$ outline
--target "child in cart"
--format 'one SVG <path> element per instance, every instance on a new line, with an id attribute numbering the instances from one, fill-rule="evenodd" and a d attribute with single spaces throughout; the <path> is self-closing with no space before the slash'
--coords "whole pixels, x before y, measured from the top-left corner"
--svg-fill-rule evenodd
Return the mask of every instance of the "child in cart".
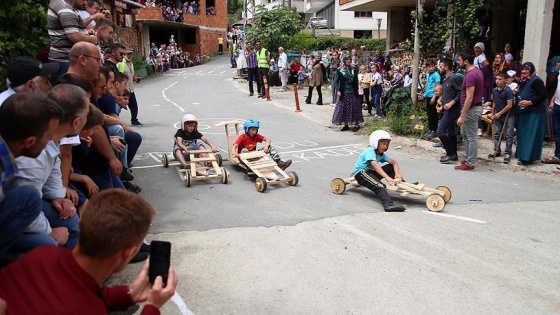
<path id="1" fill-rule="evenodd" d="M 366 187 L 374 192 L 381 201 L 386 212 L 400 212 L 405 211 L 405 206 L 394 204 L 385 187 L 381 180 L 385 178 L 387 182 L 392 183 L 396 181 L 402 181 L 402 176 L 399 169 L 398 163 L 394 160 L 388 157 L 387 152 L 391 138 L 390 134 L 386 131 L 382 130 L 376 130 L 369 136 L 369 146 L 359 156 L 354 168 L 354 177 L 359 184 Z"/>
<path id="2" fill-rule="evenodd" d="M 218 150 L 216 146 L 212 143 L 213 142 L 198 131 L 198 123 L 196 117 L 191 114 L 185 114 L 182 119 L 182 128 L 177 130 L 175 134 L 175 143 L 173 149 L 174 156 L 181 164 L 183 168 L 188 168 L 187 160 L 189 160 L 189 151 L 196 150 L 201 150 L 205 149 L 204 142 L 211 148 L 212 152 L 217 152 Z M 203 157 L 209 156 L 205 153 L 200 155 Z"/>
<path id="3" fill-rule="evenodd" d="M 265 142 L 264 146 L 262 149 L 264 153 L 268 153 L 283 171 L 292 164 L 291 160 L 282 161 L 279 156 L 275 149 L 270 145 L 271 141 L 270 139 L 258 133 L 260 126 L 259 121 L 254 119 L 248 119 L 243 126 L 244 130 L 244 134 L 240 135 L 233 145 L 232 149 L 234 157 L 238 157 L 239 153 L 243 153 L 243 150 L 250 151 L 255 151 L 257 147 L 257 143 Z"/>

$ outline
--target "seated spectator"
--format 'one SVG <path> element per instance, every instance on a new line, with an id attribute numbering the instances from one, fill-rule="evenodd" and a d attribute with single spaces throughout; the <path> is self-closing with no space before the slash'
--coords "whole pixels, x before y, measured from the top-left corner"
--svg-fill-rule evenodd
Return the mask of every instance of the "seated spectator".
<path id="1" fill-rule="evenodd" d="M 118 136 L 117 141 L 112 141 L 113 145 L 118 152 L 119 159 L 123 165 L 123 171 L 120 176 L 120 178 L 125 188 L 136 193 L 141 191 L 140 187 L 130 183 L 134 178 L 129 172 L 129 167 L 142 141 L 142 137 L 139 133 L 135 132 L 119 118 L 120 108 L 117 113 L 118 106 L 116 102 L 116 97 L 123 95 L 126 88 L 128 79 L 125 74 L 118 72 L 114 74 L 114 81 L 110 89 L 106 90 L 105 94 L 98 99 L 98 107 L 105 115 L 105 123 L 109 132 L 110 137 Z"/>
<path id="2" fill-rule="evenodd" d="M 270 64 L 268 78 L 269 85 L 270 87 L 277 86 L 281 86 L 279 75 L 279 69 L 274 59 L 270 59 Z"/>
<path id="3" fill-rule="evenodd" d="M 0 297 L 6 301 L 8 314 L 107 314 L 108 312 L 124 310 L 137 303 L 146 302 L 142 314 L 159 314 L 159 310 L 174 294 L 178 280 L 173 268 L 169 267 L 167 282 L 163 283 L 162 276 L 157 276 L 153 284 L 149 283 L 148 264 L 144 265 L 136 279 L 126 286 L 105 287 L 101 285 L 113 274 L 123 270 L 141 247 L 142 241 L 147 234 L 155 212 L 151 205 L 136 195 L 120 190 L 108 190 L 100 193 L 92 198 L 83 213 L 80 223 L 82 233 L 76 247 L 72 250 L 51 246 L 45 246 L 34 250 L 8 266 L 0 270 Z"/>
<path id="4" fill-rule="evenodd" d="M 59 105 L 45 96 L 28 93 L 17 93 L 6 99 L 0 108 L 0 222 L 0 258 L 6 254 L 29 226 L 40 214 L 42 210 L 41 196 L 38 190 L 30 185 L 8 188 L 8 183 L 19 173 L 15 158 L 21 157 L 36 158 L 44 149 L 46 145 L 52 138 L 63 112 Z M 68 236 L 68 231 L 61 230 L 61 242 L 65 243 Z M 55 245 L 58 243 L 51 237 L 46 235 L 46 241 Z"/>
<path id="5" fill-rule="evenodd" d="M 46 147 L 36 158 L 20 157 L 16 159 L 19 172 L 8 185 L 13 188 L 29 185 L 33 186 L 40 192 L 42 199 L 42 212 L 26 230 L 26 232 L 48 235 L 52 233 L 52 227 L 60 227 L 68 229 L 69 234 L 67 242 L 63 243 L 57 239 L 58 245 L 63 245 L 67 248 L 72 248 L 76 245 L 79 233 L 77 209 L 71 201 L 65 198 L 66 190 L 62 182 L 62 177 L 60 165 L 60 149 L 58 144 L 65 135 L 77 135 L 85 124 L 87 118 L 89 101 L 84 90 L 80 87 L 68 84 L 59 84 L 48 93 L 48 97 L 59 105 L 62 109 L 64 116 L 59 122 L 51 141 L 48 142 Z M 25 252 L 38 246 L 45 245 L 56 245 L 46 237 L 42 238 L 31 237 L 27 238 L 20 238 L 12 249 L 18 252 Z"/>

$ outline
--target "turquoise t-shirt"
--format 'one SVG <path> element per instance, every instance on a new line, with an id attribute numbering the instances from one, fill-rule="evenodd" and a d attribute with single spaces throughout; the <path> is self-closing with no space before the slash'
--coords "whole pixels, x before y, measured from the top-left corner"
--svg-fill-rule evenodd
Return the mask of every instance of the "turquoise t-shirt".
<path id="1" fill-rule="evenodd" d="M 387 154 L 383 153 L 384 154 L 377 154 L 373 148 L 369 147 L 363 151 L 359 156 L 355 164 L 354 169 L 354 174 L 372 168 L 370 161 L 375 161 L 378 163 L 385 163 L 389 162 L 389 158 Z"/>

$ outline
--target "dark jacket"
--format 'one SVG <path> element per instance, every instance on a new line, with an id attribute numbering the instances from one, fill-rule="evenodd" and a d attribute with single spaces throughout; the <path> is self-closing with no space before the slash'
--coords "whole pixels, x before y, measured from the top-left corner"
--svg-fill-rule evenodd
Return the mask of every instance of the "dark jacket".
<path id="1" fill-rule="evenodd" d="M 339 82 L 339 92 L 341 93 L 341 97 L 343 97 L 345 93 L 345 88 L 347 84 L 352 84 L 353 91 L 355 96 L 357 97 L 361 97 L 358 92 L 358 81 L 359 83 L 358 76 L 358 72 L 355 67 L 354 69 L 354 73 L 352 82 L 347 81 L 343 74 L 341 73 L 340 69 L 337 70 L 338 74 Z"/>

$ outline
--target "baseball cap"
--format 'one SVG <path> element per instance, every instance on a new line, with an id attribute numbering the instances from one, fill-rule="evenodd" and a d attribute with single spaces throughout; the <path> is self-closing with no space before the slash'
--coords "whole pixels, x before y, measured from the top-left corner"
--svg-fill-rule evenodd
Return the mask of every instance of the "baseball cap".
<path id="1" fill-rule="evenodd" d="M 55 62 L 53 63 L 44 63 L 32 57 L 26 56 L 22 56 L 15 59 L 7 65 L 6 69 L 7 73 L 7 82 L 10 87 L 17 87 L 38 76 L 51 75 L 57 73 L 59 68 L 59 64 Z"/>

